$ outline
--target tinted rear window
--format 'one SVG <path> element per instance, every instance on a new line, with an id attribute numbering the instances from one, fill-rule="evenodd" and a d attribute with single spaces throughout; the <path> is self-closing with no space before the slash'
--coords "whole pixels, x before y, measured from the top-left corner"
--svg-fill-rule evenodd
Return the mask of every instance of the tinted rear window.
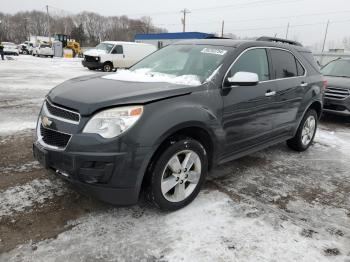
<path id="1" fill-rule="evenodd" d="M 271 49 L 271 56 L 274 69 L 273 75 L 276 79 L 294 77 L 298 75 L 297 70 L 296 60 L 294 56 L 294 55 L 287 51 L 276 49 Z"/>
<path id="2" fill-rule="evenodd" d="M 311 52 L 299 52 L 312 67 L 319 73 L 320 73 L 320 68 L 317 64 L 313 55 Z"/>

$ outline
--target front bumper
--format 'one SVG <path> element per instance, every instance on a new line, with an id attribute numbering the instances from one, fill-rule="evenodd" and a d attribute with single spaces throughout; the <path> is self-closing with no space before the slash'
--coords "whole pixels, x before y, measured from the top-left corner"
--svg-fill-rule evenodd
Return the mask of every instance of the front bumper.
<path id="1" fill-rule="evenodd" d="M 42 166 L 68 181 L 79 191 L 94 197 L 105 202 L 116 205 L 131 205 L 137 203 L 142 179 L 147 166 L 147 159 L 148 148 L 141 148 L 133 151 L 131 156 L 128 152 L 121 153 L 99 152 L 74 152 L 58 151 L 46 148 L 38 141 L 33 144 L 33 152 L 34 158 L 40 162 Z"/>
<path id="2" fill-rule="evenodd" d="M 102 63 L 98 61 L 89 61 L 83 60 L 82 63 L 83 66 L 88 68 L 95 69 L 101 69 L 103 67 L 103 63 Z"/>
<path id="3" fill-rule="evenodd" d="M 347 99 L 337 99 L 325 98 L 324 100 L 324 104 L 323 111 L 327 113 L 329 113 L 346 116 L 350 116 L 350 97 L 345 98 Z"/>

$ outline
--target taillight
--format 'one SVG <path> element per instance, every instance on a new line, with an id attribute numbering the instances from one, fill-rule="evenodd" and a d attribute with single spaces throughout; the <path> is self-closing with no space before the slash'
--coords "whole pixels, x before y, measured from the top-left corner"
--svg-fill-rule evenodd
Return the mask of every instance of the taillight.
<path id="1" fill-rule="evenodd" d="M 323 82 L 323 89 L 325 90 L 328 86 L 328 81 L 324 79 Z"/>

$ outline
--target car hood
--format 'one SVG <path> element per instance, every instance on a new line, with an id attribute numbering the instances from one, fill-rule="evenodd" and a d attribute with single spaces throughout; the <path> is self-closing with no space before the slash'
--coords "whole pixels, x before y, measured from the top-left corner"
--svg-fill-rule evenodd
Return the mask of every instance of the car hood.
<path id="1" fill-rule="evenodd" d="M 143 104 L 171 97 L 185 95 L 190 93 L 199 88 L 199 87 L 157 82 L 135 82 L 112 80 L 101 78 L 101 74 L 95 74 L 93 75 L 85 76 L 72 79 L 65 82 L 52 89 L 48 95 L 48 99 L 53 103 L 67 107 L 77 111 L 82 115 L 89 115 L 98 110 L 104 108 L 114 106 L 130 104 Z"/>
<path id="2" fill-rule="evenodd" d="M 327 80 L 329 88 L 330 87 L 334 87 L 345 88 L 350 89 L 350 78 L 342 77 L 335 77 L 329 76 L 325 76 L 323 77 Z"/>
<path id="3" fill-rule="evenodd" d="M 90 49 L 86 51 L 85 50 L 84 55 L 93 56 L 98 56 L 102 54 L 106 54 L 107 52 L 104 50 L 92 49 Z"/>

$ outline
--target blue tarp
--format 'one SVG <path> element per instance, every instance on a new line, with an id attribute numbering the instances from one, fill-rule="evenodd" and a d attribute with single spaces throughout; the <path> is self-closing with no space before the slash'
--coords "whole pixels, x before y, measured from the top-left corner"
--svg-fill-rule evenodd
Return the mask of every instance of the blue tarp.
<path id="1" fill-rule="evenodd" d="M 174 39 L 204 39 L 210 37 L 214 37 L 214 34 L 210 34 L 199 32 L 181 32 L 177 33 L 169 33 L 149 34 L 136 34 L 135 36 L 135 40 L 155 40 Z"/>

